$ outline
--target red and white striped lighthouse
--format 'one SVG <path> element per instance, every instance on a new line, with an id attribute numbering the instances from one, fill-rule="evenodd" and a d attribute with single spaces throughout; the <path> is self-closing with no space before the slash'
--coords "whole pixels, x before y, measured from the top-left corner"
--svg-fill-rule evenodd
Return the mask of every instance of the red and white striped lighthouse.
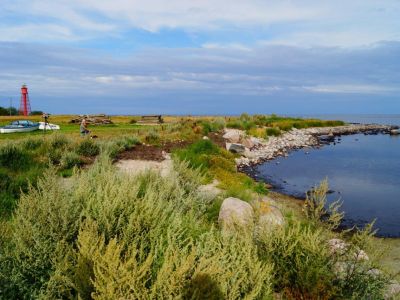
<path id="1" fill-rule="evenodd" d="M 31 112 L 30 102 L 29 100 L 28 89 L 26 85 L 24 83 L 21 88 L 21 98 L 19 112 L 20 115 L 28 116 Z"/>

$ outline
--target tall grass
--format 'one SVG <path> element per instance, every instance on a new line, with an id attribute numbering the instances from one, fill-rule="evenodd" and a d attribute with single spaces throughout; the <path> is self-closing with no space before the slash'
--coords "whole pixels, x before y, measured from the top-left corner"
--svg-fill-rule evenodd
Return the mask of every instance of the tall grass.
<path id="1" fill-rule="evenodd" d="M 254 131 L 254 129 L 261 127 L 267 127 L 271 128 L 269 134 L 267 131 L 267 136 L 276 136 L 280 130 L 284 131 L 288 131 L 294 128 L 300 129 L 305 128 L 316 127 L 339 126 L 344 125 L 344 122 L 340 121 L 332 120 L 305 119 L 299 118 L 285 117 L 281 117 L 273 114 L 268 116 L 269 115 L 255 115 L 251 116 L 246 114 L 242 114 L 239 118 L 231 118 L 226 126 L 229 128 L 234 128 L 238 129 L 245 130 L 249 133 Z"/>
<path id="2" fill-rule="evenodd" d="M 14 218 L 7 224 L 1 224 L 0 230 L 8 233 L 1 236 L 0 269 L 1 296 L 7 298 L 38 298 L 127 299 L 181 298 L 202 299 L 206 293 L 212 299 L 237 299 L 245 297 L 255 299 L 268 297 L 271 293 L 272 266 L 267 262 L 260 260 L 251 237 L 223 237 L 218 230 L 207 222 L 202 198 L 193 191 L 189 192 L 183 187 L 178 173 L 167 178 L 151 173 L 131 177 L 117 173 L 106 159 L 101 159 L 90 171 L 77 174 L 71 186 L 63 184 L 54 174 L 55 170 L 49 170 L 45 180 L 40 180 L 37 189 L 32 189 L 22 196 Z"/>

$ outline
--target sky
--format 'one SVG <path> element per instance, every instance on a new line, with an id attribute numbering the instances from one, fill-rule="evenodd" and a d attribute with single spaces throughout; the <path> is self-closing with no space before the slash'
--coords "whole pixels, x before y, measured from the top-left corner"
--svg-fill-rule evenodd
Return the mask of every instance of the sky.
<path id="1" fill-rule="evenodd" d="M 99 113 L 116 114 L 204 114 L 277 113 L 281 114 L 366 113 L 400 113 L 400 0 L 295 0 L 185 0 L 1 0 L 0 5 L 0 106 L 9 106 L 11 98 L 15 107 L 19 105 L 19 89 L 22 84 L 28 85 L 32 109 L 57 114 Z"/>

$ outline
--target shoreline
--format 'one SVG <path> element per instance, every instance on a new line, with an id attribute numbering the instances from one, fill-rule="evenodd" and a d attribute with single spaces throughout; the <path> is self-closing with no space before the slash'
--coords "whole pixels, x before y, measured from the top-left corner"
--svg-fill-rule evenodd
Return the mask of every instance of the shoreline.
<path id="1" fill-rule="evenodd" d="M 245 151 L 242 157 L 236 159 L 237 167 L 238 171 L 247 175 L 256 181 L 261 181 L 267 184 L 272 192 L 283 195 L 296 201 L 304 201 L 306 193 L 302 194 L 294 194 L 286 191 L 284 183 L 279 183 L 279 181 L 269 180 L 265 178 L 261 179 L 256 167 L 264 162 L 271 161 L 280 157 L 287 157 L 290 152 L 306 148 L 310 148 L 317 149 L 329 144 L 333 143 L 343 135 L 348 135 L 363 134 L 368 135 L 389 134 L 396 126 L 368 124 L 352 124 L 344 126 L 302 129 L 294 129 L 278 137 L 270 137 L 267 141 L 259 139 L 255 140 L 253 136 L 252 138 L 255 143 L 254 147 Z M 343 228 L 351 228 L 354 224 L 354 220 L 350 219 L 343 219 Z M 386 235 L 378 235 L 379 238 L 400 240 L 400 236 Z"/>
<path id="2" fill-rule="evenodd" d="M 236 145 L 238 141 L 242 141 L 245 150 L 239 154 L 243 155 L 235 160 L 238 170 L 251 166 L 255 166 L 282 156 L 287 157 L 290 151 L 306 148 L 318 148 L 333 141 L 337 137 L 344 135 L 363 134 L 369 135 L 384 134 L 390 134 L 391 130 L 398 129 L 398 126 L 373 124 L 352 124 L 342 126 L 299 129 L 293 129 L 277 137 L 269 137 L 268 140 L 254 137 L 246 137 L 245 132 L 237 129 L 226 129 L 224 138 Z M 227 147 L 228 148 L 233 144 L 228 144 Z"/>

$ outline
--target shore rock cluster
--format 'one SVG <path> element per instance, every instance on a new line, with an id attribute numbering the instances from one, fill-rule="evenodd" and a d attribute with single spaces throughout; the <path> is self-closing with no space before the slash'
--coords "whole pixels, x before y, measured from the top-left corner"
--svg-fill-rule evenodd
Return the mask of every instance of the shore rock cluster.
<path id="1" fill-rule="evenodd" d="M 261 138 L 250 137 L 246 136 L 245 132 L 237 129 L 225 129 L 224 139 L 226 140 L 226 149 L 235 153 L 241 154 L 241 157 L 236 159 L 236 162 L 239 167 L 243 167 L 258 164 L 275 158 L 279 156 L 287 156 L 289 151 L 309 147 L 318 147 L 324 143 L 331 141 L 337 136 L 361 133 L 367 134 L 390 133 L 395 127 L 384 125 L 374 125 L 353 124 L 344 126 L 301 129 L 294 129 L 277 137 L 270 137 L 266 140 Z"/>

